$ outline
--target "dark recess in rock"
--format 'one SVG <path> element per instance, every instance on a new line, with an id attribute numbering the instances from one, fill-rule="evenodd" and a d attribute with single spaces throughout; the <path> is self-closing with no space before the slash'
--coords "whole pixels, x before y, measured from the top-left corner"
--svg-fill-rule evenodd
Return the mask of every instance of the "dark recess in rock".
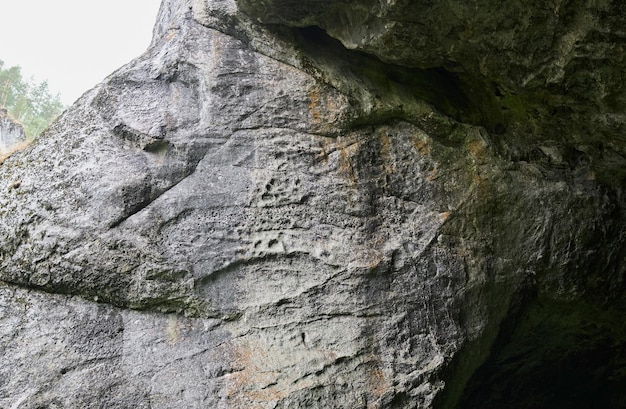
<path id="1" fill-rule="evenodd" d="M 592 304 L 543 302 L 535 299 L 523 312 L 522 316 L 509 325 L 503 331 L 493 347 L 489 359 L 472 377 L 457 407 L 461 409 L 495 408 L 528 409 L 557 407 L 567 409 L 606 408 L 621 408 L 626 406 L 626 397 L 623 386 L 626 382 L 626 335 L 623 311 L 607 311 Z"/>
<path id="2" fill-rule="evenodd" d="M 329 36 L 320 27 L 293 28 L 293 37 L 306 58 L 310 58 L 312 64 L 319 63 L 318 67 L 313 68 L 313 72 L 324 69 L 324 61 L 330 60 L 344 71 L 344 78 L 354 77 L 358 79 L 366 89 L 375 91 L 379 97 L 385 98 L 391 95 L 405 93 L 413 99 L 425 101 L 442 113 L 453 118 L 458 121 L 478 125 L 486 125 L 480 110 L 480 106 L 472 103 L 471 99 L 462 88 L 463 84 L 455 75 L 442 67 L 426 69 L 412 68 L 383 62 L 376 56 L 359 51 L 346 49 L 339 41 Z M 389 113 L 390 119 L 395 118 L 409 120 L 406 114 L 402 111 L 402 107 L 398 107 L 398 111 Z M 384 122 L 384 117 L 375 119 Z"/>

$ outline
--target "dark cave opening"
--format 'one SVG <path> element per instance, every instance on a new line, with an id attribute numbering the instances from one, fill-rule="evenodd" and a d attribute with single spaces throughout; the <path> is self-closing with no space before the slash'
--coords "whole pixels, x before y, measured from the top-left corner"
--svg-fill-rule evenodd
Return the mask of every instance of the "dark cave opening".
<path id="1" fill-rule="evenodd" d="M 624 316 L 620 311 L 602 309 L 580 301 L 572 302 L 560 302 L 545 300 L 534 300 L 511 329 L 501 333 L 492 348 L 488 359 L 471 377 L 455 407 L 457 409 L 534 409 L 551 408 L 574 409 L 617 409 L 626 407 L 626 329 Z"/>
<path id="2" fill-rule="evenodd" d="M 278 35 L 287 36 L 293 39 L 301 50 L 303 55 L 312 66 L 312 74 L 314 74 L 333 66 L 336 70 L 332 75 L 343 77 L 372 91 L 383 99 L 403 95 L 410 99 L 418 99 L 428 103 L 441 113 L 460 122 L 491 127 L 488 123 L 492 122 L 489 112 L 484 108 L 491 107 L 493 97 L 489 97 L 490 101 L 486 101 L 484 93 L 476 94 L 476 80 L 465 78 L 463 72 L 455 72 L 444 67 L 435 67 L 425 68 L 402 66 L 385 62 L 374 55 L 361 51 L 348 49 L 338 40 L 329 36 L 321 27 L 312 26 L 301 28 L 274 27 Z M 403 116 L 401 112 L 393 112 L 398 118 Z M 476 101 L 477 94 L 482 100 Z M 328 77 L 322 79 L 328 81 Z"/>

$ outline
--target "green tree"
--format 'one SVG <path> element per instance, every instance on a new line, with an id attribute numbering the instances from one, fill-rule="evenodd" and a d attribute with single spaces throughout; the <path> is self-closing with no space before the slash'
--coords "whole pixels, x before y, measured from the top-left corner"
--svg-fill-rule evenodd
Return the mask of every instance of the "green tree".
<path id="1" fill-rule="evenodd" d="M 0 59 L 0 106 L 5 107 L 14 118 L 22 123 L 25 129 L 27 137 L 31 139 L 37 137 L 65 108 L 61 102 L 58 94 L 52 95 L 49 90 L 47 81 L 36 83 L 26 80 L 22 77 L 21 68 L 16 66 L 5 68 L 4 62 Z"/>

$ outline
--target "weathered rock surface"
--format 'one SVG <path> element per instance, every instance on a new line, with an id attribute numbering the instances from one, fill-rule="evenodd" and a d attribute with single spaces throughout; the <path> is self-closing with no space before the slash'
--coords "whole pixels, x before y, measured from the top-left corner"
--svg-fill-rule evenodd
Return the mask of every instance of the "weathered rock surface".
<path id="1" fill-rule="evenodd" d="M 528 160 L 537 144 L 557 153 L 556 161 L 580 154 L 593 159 L 595 172 L 606 183 L 617 180 L 623 185 L 626 175 L 623 164 L 626 156 L 626 100 L 622 91 L 626 85 L 623 67 L 626 63 L 624 19 L 626 4 L 615 0 L 569 1 L 513 0 L 504 4 L 494 0 L 462 0 L 432 1 L 398 0 L 383 2 L 375 0 L 355 1 L 322 0 L 301 2 L 289 0 L 238 0 L 241 7 L 258 21 L 299 27 L 320 26 L 347 47 L 370 53 L 389 63 L 412 67 L 440 69 L 446 72 L 475 106 L 477 112 L 465 112 L 465 120 L 485 126 L 499 141 L 497 148 L 503 156 L 516 160 Z M 604 144 L 598 147 L 599 138 Z"/>
<path id="2" fill-rule="evenodd" d="M 553 19 L 539 18 L 550 11 L 524 1 L 524 31 L 514 18 L 515 10 L 478 2 L 461 9 L 454 0 L 437 7 L 427 2 L 321 2 L 164 0 L 149 50 L 87 93 L 30 148 L 0 165 L 0 407 L 15 408 L 455 408 L 623 407 L 626 358 L 625 293 L 624 152 L 620 86 L 623 55 L 612 52 L 622 45 L 621 19 L 607 12 L 618 3 L 593 4 L 579 10 L 586 30 L 574 47 L 563 47 L 570 26 L 561 27 L 561 14 L 575 6 L 563 3 Z M 565 79 L 576 77 L 585 84 L 596 66 L 577 68 L 576 50 L 588 50 L 605 70 L 587 100 Z M 524 60 L 537 80 L 521 81 L 508 61 Z M 606 28 L 608 38 L 586 35 Z M 553 42 L 532 44 L 541 33 Z"/>
<path id="3" fill-rule="evenodd" d="M 10 117 L 6 109 L 4 108 L 0 108 L 0 155 L 8 153 L 12 147 L 26 140 L 25 132 L 23 126 Z"/>

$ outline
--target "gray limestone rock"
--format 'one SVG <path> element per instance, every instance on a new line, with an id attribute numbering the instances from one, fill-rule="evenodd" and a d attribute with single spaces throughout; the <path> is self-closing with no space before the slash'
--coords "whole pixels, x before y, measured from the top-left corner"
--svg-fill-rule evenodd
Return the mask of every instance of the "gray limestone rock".
<path id="1" fill-rule="evenodd" d="M 621 389 L 625 368 L 624 297 L 626 238 L 622 178 L 606 172 L 620 166 L 622 146 L 602 132 L 584 137 L 608 145 L 581 152 L 573 135 L 549 144 L 544 138 L 522 138 L 521 125 L 550 127 L 536 118 L 497 130 L 484 120 L 482 78 L 473 93 L 435 58 L 418 68 L 399 53 L 414 55 L 421 45 L 398 32 L 392 59 L 380 53 L 380 31 L 362 24 L 356 51 L 345 48 L 327 16 L 346 17 L 345 32 L 374 18 L 365 2 L 254 2 L 226 0 L 163 0 L 150 48 L 83 96 L 28 149 L 7 159 L 0 168 L 0 408 L 463 408 L 575 406 L 603 388 L 602 407 L 618 407 L 626 399 Z M 553 390 L 540 389 L 561 368 L 571 368 L 568 379 L 556 379 Z M 603 116 L 606 111 L 589 103 L 583 108 Z"/>

